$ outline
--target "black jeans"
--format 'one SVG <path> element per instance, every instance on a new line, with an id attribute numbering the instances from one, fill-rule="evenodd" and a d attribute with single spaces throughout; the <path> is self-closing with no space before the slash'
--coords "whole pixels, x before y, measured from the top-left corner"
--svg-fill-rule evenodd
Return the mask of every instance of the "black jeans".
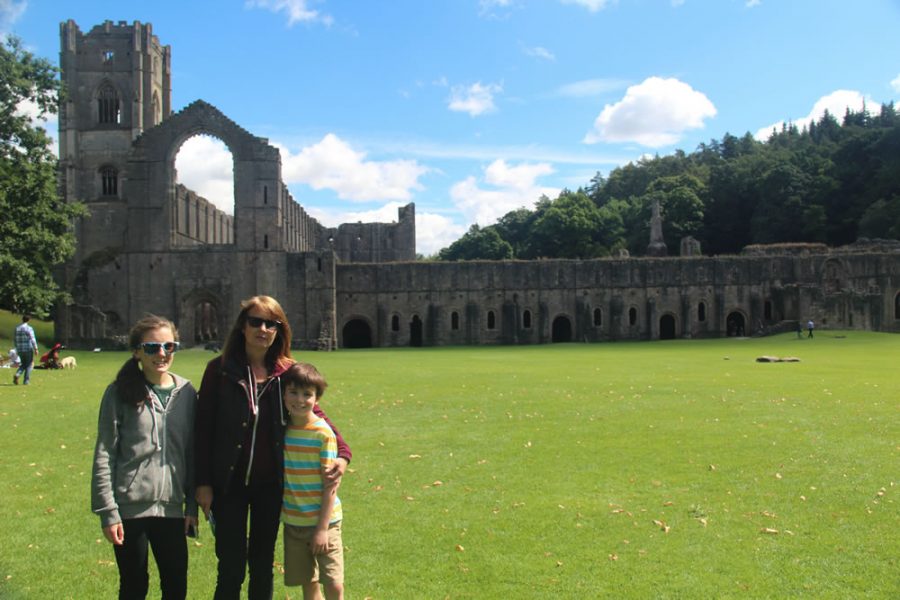
<path id="1" fill-rule="evenodd" d="M 248 600 L 271 600 L 273 592 L 273 567 L 275 546 L 279 529 L 283 489 L 277 482 L 263 485 L 243 486 L 223 496 L 215 495 L 211 508 L 216 524 L 216 553 L 218 560 L 218 570 L 214 600 L 239 600 L 246 571 L 249 570 Z M 249 540 L 248 535 L 248 513 L 249 517 Z"/>
<path id="2" fill-rule="evenodd" d="M 154 556 L 160 576 L 160 586 L 163 600 L 182 600 L 186 597 L 187 581 L 188 557 L 183 518 L 150 517 L 123 520 L 124 542 L 122 546 L 113 546 L 120 576 L 119 599 L 124 600 L 144 599 L 147 595 L 149 586 L 148 563 L 148 542 Z"/>

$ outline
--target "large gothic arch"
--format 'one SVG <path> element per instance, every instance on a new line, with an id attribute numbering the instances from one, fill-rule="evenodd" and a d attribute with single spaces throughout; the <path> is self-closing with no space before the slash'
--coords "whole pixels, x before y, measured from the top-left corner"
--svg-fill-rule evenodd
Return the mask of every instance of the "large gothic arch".
<path id="1" fill-rule="evenodd" d="M 175 157 L 184 142 L 195 135 L 206 134 L 220 139 L 230 150 L 234 163 L 234 242 L 240 250 L 265 250 L 279 247 L 282 241 L 282 220 L 278 218 L 283 196 L 280 155 L 278 149 L 268 144 L 266 139 L 252 135 L 205 101 L 197 100 L 158 125 L 147 130 L 135 140 L 128 157 L 127 176 L 124 187 L 129 206 L 129 229 L 136 231 L 148 230 L 155 247 L 170 249 L 176 246 L 175 224 L 177 219 Z M 129 236 L 130 251 L 147 247 L 147 235 Z"/>

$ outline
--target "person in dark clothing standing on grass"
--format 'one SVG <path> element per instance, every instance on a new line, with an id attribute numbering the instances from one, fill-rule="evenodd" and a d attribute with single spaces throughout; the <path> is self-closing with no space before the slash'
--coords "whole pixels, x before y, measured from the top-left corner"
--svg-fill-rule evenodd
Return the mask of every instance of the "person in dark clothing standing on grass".
<path id="1" fill-rule="evenodd" d="M 241 310 L 225 343 L 223 354 L 208 363 L 201 382 L 195 420 L 197 501 L 214 529 L 218 567 L 215 600 L 237 600 L 246 575 L 249 571 L 248 597 L 252 600 L 272 599 L 274 552 L 279 528 L 283 488 L 283 446 L 286 420 L 283 408 L 281 375 L 294 363 L 290 353 L 291 331 L 286 315 L 278 302 L 269 296 L 255 296 L 241 303 Z M 351 452 L 338 431 L 318 406 L 316 411 L 336 433 L 339 454 L 334 466 L 326 475 L 326 482 L 336 488 L 351 458 Z"/>
<path id="2" fill-rule="evenodd" d="M 26 314 L 22 316 L 22 323 L 16 327 L 14 335 L 15 348 L 19 356 L 21 363 L 14 374 L 13 383 L 17 385 L 19 381 L 19 377 L 24 374 L 23 385 L 29 385 L 34 363 L 34 358 L 38 351 L 38 347 L 34 330 L 28 323 L 30 320 L 30 315 Z"/>

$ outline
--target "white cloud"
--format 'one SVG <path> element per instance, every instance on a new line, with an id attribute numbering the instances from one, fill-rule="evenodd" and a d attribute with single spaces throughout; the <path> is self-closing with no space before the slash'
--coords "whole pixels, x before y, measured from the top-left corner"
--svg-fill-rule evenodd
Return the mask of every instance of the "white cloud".
<path id="1" fill-rule="evenodd" d="M 564 85 L 557 89 L 556 94 L 560 96 L 577 98 L 602 96 L 614 91 L 624 88 L 628 86 L 628 82 L 623 80 L 613 79 L 593 79 L 589 80 L 582 80 Z"/>
<path id="2" fill-rule="evenodd" d="M 682 6 L 685 2 L 685 0 L 671 0 L 671 5 L 674 7 L 678 7 Z"/>
<path id="3" fill-rule="evenodd" d="M 0 0 L 0 39 L 5 38 L 13 24 L 15 24 L 24 13 L 28 7 L 28 0 Z"/>
<path id="4" fill-rule="evenodd" d="M 550 61 L 555 61 L 555 55 L 551 52 L 545 48 L 540 46 L 534 47 L 527 47 L 523 49 L 524 53 L 528 56 L 545 60 Z"/>
<path id="5" fill-rule="evenodd" d="M 752 8 L 760 5 L 761 4 L 761 0 L 747 0 L 745 4 L 747 8 Z"/>
<path id="6" fill-rule="evenodd" d="M 598 12 L 616 0 L 560 0 L 565 4 L 574 4 L 582 6 L 586 8 L 591 12 Z"/>
<path id="7" fill-rule="evenodd" d="M 282 176 L 286 183 L 303 183 L 317 190 L 328 189 L 336 192 L 340 199 L 355 201 L 388 200 L 411 200 L 413 190 L 420 190 L 424 188 L 417 180 L 430 169 L 413 160 L 377 161 L 366 160 L 366 154 L 356 150 L 335 135 L 328 133 L 317 143 L 302 149 L 298 154 L 292 154 L 286 147 L 280 146 L 283 167 Z"/>
<path id="8" fill-rule="evenodd" d="M 29 100 L 22 100 L 17 105 L 16 110 L 16 114 L 26 116 L 30 119 L 33 126 L 43 128 L 52 141 L 52 148 L 54 153 L 58 155 L 58 116 L 52 113 L 40 114 L 40 110 L 37 104 Z"/>
<path id="9" fill-rule="evenodd" d="M 607 104 L 595 121 L 593 129 L 584 137 L 584 143 L 611 142 L 633 142 L 650 147 L 660 147 L 677 143 L 684 131 L 703 127 L 705 119 L 714 117 L 718 111 L 706 96 L 685 83 L 673 78 L 650 77 L 641 83 L 628 88 L 624 98 L 615 104 Z"/>
<path id="10" fill-rule="evenodd" d="M 448 107 L 451 111 L 469 113 L 472 117 L 495 111 L 494 96 L 502 91 L 502 86 L 495 84 L 482 85 L 480 81 L 470 86 L 454 86 L 451 90 L 451 94 Z"/>
<path id="11" fill-rule="evenodd" d="M 851 90 L 837 90 L 817 100 L 809 114 L 804 117 L 790 121 L 800 129 L 807 127 L 811 122 L 820 120 L 826 110 L 840 122 L 848 108 L 857 111 L 861 111 L 864 105 L 873 105 L 872 100 L 864 97 L 860 92 Z M 755 135 L 756 139 L 763 141 L 768 139 L 773 130 L 781 130 L 786 121 L 780 121 L 771 125 L 759 129 Z"/>
<path id="12" fill-rule="evenodd" d="M 514 0 L 480 0 L 479 5 L 479 16 L 486 18 L 500 19 L 507 17 L 509 13 L 508 10 L 514 8 L 515 4 Z"/>
<path id="13" fill-rule="evenodd" d="M 489 225 L 510 211 L 523 207 L 530 208 L 543 195 L 554 197 L 559 193 L 559 189 L 539 186 L 536 180 L 540 177 L 551 174 L 555 171 L 550 164 L 544 163 L 529 164 L 525 163 L 515 166 L 511 166 L 501 159 L 497 159 L 485 168 L 481 183 L 473 175 L 453 185 L 450 191 L 451 198 L 457 208 L 462 212 L 467 224 L 476 223 L 483 226 Z"/>
<path id="14" fill-rule="evenodd" d="M 205 135 L 197 135 L 186 140 L 177 153 L 175 164 L 178 182 L 184 185 L 209 201 L 228 214 L 234 214 L 233 167 L 233 159 L 231 153 L 223 142 L 217 138 Z"/>
<path id="15" fill-rule="evenodd" d="M 900 94 L 900 75 L 897 76 L 897 77 L 890 82 L 890 84 L 892 88 L 896 93 Z"/>
<path id="16" fill-rule="evenodd" d="M 289 27 L 299 22 L 320 22 L 326 25 L 332 25 L 333 19 L 330 15 L 322 14 L 315 10 L 308 9 L 308 0 L 247 0 L 246 5 L 247 8 L 261 8 L 269 10 L 274 13 L 283 12 L 287 15 Z"/>

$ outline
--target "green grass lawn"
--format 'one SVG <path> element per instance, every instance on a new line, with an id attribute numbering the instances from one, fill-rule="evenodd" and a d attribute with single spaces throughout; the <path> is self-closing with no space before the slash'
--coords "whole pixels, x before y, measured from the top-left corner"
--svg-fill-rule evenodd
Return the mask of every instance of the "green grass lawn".
<path id="1" fill-rule="evenodd" d="M 322 403 L 354 449 L 354 461 L 340 491 L 344 505 L 348 597 L 381 599 L 482 598 L 895 598 L 900 592 L 900 505 L 897 481 L 900 476 L 900 335 L 821 331 L 814 340 L 797 340 L 794 334 L 758 339 L 555 345 L 519 347 L 364 350 L 298 354 L 317 365 L 332 383 Z M 0 467 L 6 523 L 0 530 L 0 598 L 112 598 L 118 582 L 112 552 L 89 509 L 89 479 L 99 397 L 126 354 L 76 352 L 78 371 L 37 371 L 29 388 L 11 386 L 11 371 L 0 369 Z M 199 542 L 191 546 L 190 598 L 210 598 L 216 576 L 212 537 L 204 525 Z M 178 353 L 173 370 L 198 382 L 209 353 L 195 350 Z M 800 357 L 800 363 L 755 363 L 762 354 Z M 275 598 L 301 598 L 299 590 L 283 588 L 277 574 Z"/>

